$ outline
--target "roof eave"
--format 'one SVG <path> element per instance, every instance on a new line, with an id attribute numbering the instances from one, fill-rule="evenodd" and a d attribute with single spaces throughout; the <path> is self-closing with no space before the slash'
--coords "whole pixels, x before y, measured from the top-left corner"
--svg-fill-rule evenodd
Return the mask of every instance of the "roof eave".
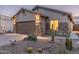
<path id="1" fill-rule="evenodd" d="M 43 7 L 38 5 L 36 6 L 31 10 L 33 11 L 37 9 L 37 8 L 41 8 L 47 10 L 52 11 L 63 14 L 70 15 L 72 14 L 66 12 L 53 9 L 45 7 Z"/>

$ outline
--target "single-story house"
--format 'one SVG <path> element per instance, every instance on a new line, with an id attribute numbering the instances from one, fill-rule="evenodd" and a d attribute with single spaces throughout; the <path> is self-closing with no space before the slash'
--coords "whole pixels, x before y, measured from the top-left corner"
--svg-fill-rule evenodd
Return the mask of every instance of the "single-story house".
<path id="1" fill-rule="evenodd" d="M 58 26 L 59 24 L 58 30 L 60 31 L 67 32 L 71 32 L 73 29 L 73 24 L 72 15 L 66 12 L 61 11 L 48 8 L 40 6 L 35 6 L 31 11 L 27 9 L 23 8 L 20 9 L 12 18 L 12 19 L 15 23 L 14 24 L 14 32 L 19 33 L 27 34 L 31 33 L 39 35 L 43 35 L 41 34 L 46 35 L 50 34 L 50 21 L 53 20 L 57 19 L 58 21 Z M 40 16 L 40 20 L 39 26 L 36 26 L 36 19 L 36 15 L 41 15 Z M 37 17 L 38 19 L 39 17 L 37 16 Z"/>

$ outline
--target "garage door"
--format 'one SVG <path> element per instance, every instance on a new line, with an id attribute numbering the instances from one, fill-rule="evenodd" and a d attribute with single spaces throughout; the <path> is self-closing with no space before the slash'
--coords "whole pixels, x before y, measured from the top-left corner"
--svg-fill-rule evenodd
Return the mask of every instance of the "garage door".
<path id="1" fill-rule="evenodd" d="M 79 31 L 79 24 L 75 24 L 73 27 L 73 31 Z"/>
<path id="2" fill-rule="evenodd" d="M 18 33 L 27 34 L 31 33 L 35 34 L 35 22 L 33 21 L 26 21 L 22 22 L 17 22 L 16 25 L 16 32 Z"/>

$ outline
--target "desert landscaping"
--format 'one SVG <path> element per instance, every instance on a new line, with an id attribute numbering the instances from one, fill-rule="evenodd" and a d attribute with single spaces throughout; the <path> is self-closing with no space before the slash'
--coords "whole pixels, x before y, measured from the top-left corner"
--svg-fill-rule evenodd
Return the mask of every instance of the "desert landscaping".
<path id="1" fill-rule="evenodd" d="M 51 42 L 51 37 L 47 36 L 48 37 L 38 37 L 37 41 L 34 41 L 28 40 L 27 35 L 22 34 L 18 34 L 12 33 L 13 34 L 9 33 L 11 34 L 1 34 L 0 38 L 1 37 L 0 39 L 4 39 L 0 41 L 0 53 L 3 54 L 29 54 L 27 53 L 32 54 L 73 54 L 77 53 L 75 54 L 79 53 L 78 48 L 79 50 L 79 45 L 78 40 L 73 40 L 72 45 L 73 43 L 73 49 L 70 51 L 66 49 L 65 42 L 65 37 L 57 37 L 56 35 L 55 40 L 56 41 Z M 10 43 L 13 41 L 15 40 L 16 38 L 16 43 L 14 44 Z M 30 50 L 32 52 L 27 52 Z M 12 41 L 10 42 L 8 41 Z"/>

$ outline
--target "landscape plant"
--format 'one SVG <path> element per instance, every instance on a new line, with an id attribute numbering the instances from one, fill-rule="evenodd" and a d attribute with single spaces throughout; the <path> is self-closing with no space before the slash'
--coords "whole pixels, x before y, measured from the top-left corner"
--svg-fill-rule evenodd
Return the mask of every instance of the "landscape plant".
<path id="1" fill-rule="evenodd" d="M 66 49 L 71 50 L 72 50 L 72 38 L 71 40 L 69 33 L 66 38 L 65 45 L 66 45 Z"/>
<path id="2" fill-rule="evenodd" d="M 43 52 L 42 48 L 38 48 L 38 53 L 42 53 Z"/>
<path id="3" fill-rule="evenodd" d="M 28 38 L 26 39 L 33 41 L 37 41 L 37 36 L 32 34 L 28 35 Z"/>
<path id="4" fill-rule="evenodd" d="M 29 47 L 24 50 L 28 53 L 32 53 L 33 52 L 33 48 L 31 47 Z"/>

